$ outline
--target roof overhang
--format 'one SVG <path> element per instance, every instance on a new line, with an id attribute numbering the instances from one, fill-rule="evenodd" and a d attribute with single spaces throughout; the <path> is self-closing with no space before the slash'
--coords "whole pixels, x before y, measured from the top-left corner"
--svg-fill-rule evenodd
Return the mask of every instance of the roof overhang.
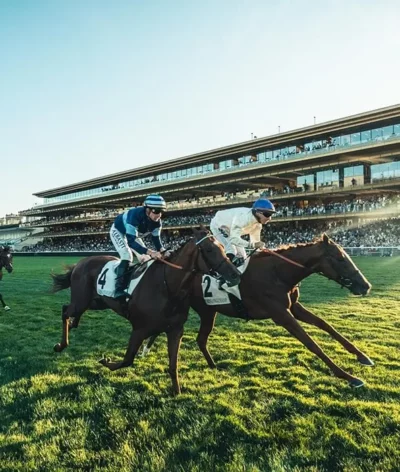
<path id="1" fill-rule="evenodd" d="M 215 161 L 224 158 L 228 159 L 248 155 L 258 152 L 263 149 L 278 147 L 284 145 L 298 144 L 302 140 L 310 140 L 324 138 L 328 136 L 334 137 L 344 131 L 361 130 L 376 122 L 378 127 L 390 123 L 400 118 L 400 104 L 359 114 L 298 129 L 248 141 L 166 161 L 112 174 L 107 175 L 84 181 L 35 193 L 34 195 L 42 198 L 55 196 L 98 187 L 102 185 L 108 185 L 137 178 L 144 178 L 152 175 L 176 170 L 187 167 Z"/>

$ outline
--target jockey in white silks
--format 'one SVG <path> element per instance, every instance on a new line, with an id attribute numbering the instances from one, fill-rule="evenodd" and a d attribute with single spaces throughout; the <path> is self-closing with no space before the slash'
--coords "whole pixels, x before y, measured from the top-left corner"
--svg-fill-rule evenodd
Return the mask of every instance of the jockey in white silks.
<path id="1" fill-rule="evenodd" d="M 246 248 L 251 249 L 264 249 L 265 243 L 261 241 L 261 233 L 262 225 L 266 224 L 270 221 L 272 216 L 276 211 L 274 205 L 268 199 L 260 198 L 254 202 L 252 208 L 234 208 L 218 211 L 211 221 L 210 228 L 217 240 L 223 244 L 226 254 L 235 265 L 241 265 L 246 257 Z M 251 241 L 247 241 L 240 236 L 248 234 Z"/>

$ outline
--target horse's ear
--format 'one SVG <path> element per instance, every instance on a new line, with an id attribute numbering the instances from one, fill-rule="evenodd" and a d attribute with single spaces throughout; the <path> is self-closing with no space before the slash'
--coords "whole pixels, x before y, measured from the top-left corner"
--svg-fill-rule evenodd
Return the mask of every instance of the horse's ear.
<path id="1" fill-rule="evenodd" d="M 326 244 L 329 244 L 330 241 L 328 235 L 327 237 L 326 233 L 323 233 L 322 237 L 322 241 Z"/>
<path id="2" fill-rule="evenodd" d="M 208 232 L 208 231 L 207 227 L 202 224 L 200 224 L 200 229 L 199 227 L 200 231 L 204 231 Z"/>

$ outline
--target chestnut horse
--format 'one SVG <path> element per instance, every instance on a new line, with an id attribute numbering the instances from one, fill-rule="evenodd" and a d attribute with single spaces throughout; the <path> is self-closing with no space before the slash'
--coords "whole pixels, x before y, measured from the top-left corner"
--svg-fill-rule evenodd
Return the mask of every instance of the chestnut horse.
<path id="1" fill-rule="evenodd" d="M 0 246 L 0 280 L 1 282 L 3 276 L 2 269 L 5 268 L 5 270 L 10 274 L 13 270 L 13 257 L 8 246 L 4 247 Z M 0 294 L 0 302 L 4 309 L 5 311 L 10 310 L 10 307 L 5 304 L 2 294 Z"/>
<path id="2" fill-rule="evenodd" d="M 231 304 L 214 306 L 207 305 L 203 297 L 201 284 L 202 276 L 197 274 L 193 280 L 194 288 L 191 293 L 190 306 L 199 314 L 201 321 L 197 342 L 210 368 L 215 368 L 216 366 L 207 348 L 208 338 L 213 328 L 217 311 L 227 316 L 258 320 L 263 319 L 270 319 L 287 330 L 325 363 L 336 377 L 347 380 L 352 387 L 359 387 L 363 385 L 363 381 L 351 375 L 336 365 L 303 328 L 298 321 L 313 325 L 328 333 L 335 339 L 350 353 L 355 355 L 360 363 L 367 366 L 375 365 L 369 358 L 329 324 L 305 308 L 299 301 L 299 282 L 314 273 L 320 274 L 346 288 L 356 295 L 367 295 L 372 287 L 343 249 L 325 235 L 313 243 L 289 245 L 274 251 L 261 251 L 251 256 L 248 266 L 241 279 L 240 288 L 243 303 L 249 316 L 242 315 Z M 157 336 L 153 336 L 144 348 L 146 354 Z"/>
<path id="3" fill-rule="evenodd" d="M 100 362 L 111 370 L 115 370 L 132 365 L 135 356 L 142 343 L 147 337 L 165 332 L 168 338 L 169 370 L 175 395 L 180 392 L 177 368 L 177 359 L 185 322 L 189 311 L 189 291 L 192 286 L 191 282 L 196 273 L 204 274 L 214 270 L 234 285 L 240 282 L 240 273 L 225 255 L 222 246 L 204 229 L 194 230 L 194 237 L 187 242 L 167 260 L 170 264 L 182 266 L 177 268 L 158 261 L 149 267 L 128 302 L 124 298 L 115 299 L 98 295 L 96 291 L 97 279 L 106 262 L 117 259 L 111 256 L 94 256 L 83 259 L 74 266 L 65 274 L 53 275 L 53 292 L 71 287 L 71 303 L 62 307 L 63 332 L 62 341 L 53 348 L 59 353 L 69 345 L 68 337 L 69 327 L 77 327 L 81 316 L 88 309 L 102 310 L 110 308 L 123 317 L 128 319 L 133 327 L 127 350 L 123 360 L 119 362 L 112 362 L 104 357 Z M 70 324 L 69 318 L 75 319 Z"/>

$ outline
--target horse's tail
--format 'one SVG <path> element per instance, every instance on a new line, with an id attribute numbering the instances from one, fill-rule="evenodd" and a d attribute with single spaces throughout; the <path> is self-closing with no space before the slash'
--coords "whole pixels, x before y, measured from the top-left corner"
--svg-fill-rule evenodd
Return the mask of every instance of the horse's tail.
<path id="1" fill-rule="evenodd" d="M 68 266 L 66 266 L 67 272 L 63 274 L 53 274 L 52 272 L 51 276 L 53 280 L 53 285 L 51 289 L 52 294 L 53 293 L 69 288 L 71 285 L 71 276 L 76 264 Z"/>

